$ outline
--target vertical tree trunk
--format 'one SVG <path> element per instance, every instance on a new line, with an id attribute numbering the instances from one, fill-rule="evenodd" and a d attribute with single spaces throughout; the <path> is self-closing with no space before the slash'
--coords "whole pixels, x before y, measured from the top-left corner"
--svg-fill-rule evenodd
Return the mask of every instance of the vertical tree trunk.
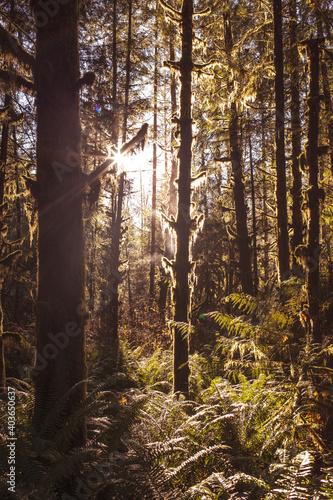
<path id="1" fill-rule="evenodd" d="M 229 125 L 230 158 L 232 166 L 234 185 L 233 189 L 236 213 L 237 241 L 239 252 L 239 260 L 242 289 L 244 293 L 253 294 L 253 287 L 251 263 L 251 256 L 247 224 L 247 210 L 244 193 L 243 174 L 241 152 L 239 144 L 239 136 L 238 115 L 235 100 L 231 105 L 231 117 Z M 229 70 L 232 71 L 233 64 L 232 57 L 233 40 L 230 19 L 230 10 L 228 6 L 224 13 L 224 40 Z M 233 81 L 229 77 L 227 86 L 229 92 L 233 91 Z"/>
<path id="2" fill-rule="evenodd" d="M 131 66 L 131 59 L 132 37 L 132 0 L 128 0 L 128 6 L 129 10 L 128 15 L 128 30 L 127 43 L 126 66 L 126 70 L 125 87 L 124 114 L 123 127 L 122 142 L 124 143 L 126 142 L 127 124 L 128 115 L 129 97 L 130 84 Z"/>
<path id="3" fill-rule="evenodd" d="M 121 226 L 122 220 L 122 209 L 124 193 L 124 188 L 125 172 L 121 172 L 118 179 L 117 208 L 115 222 L 113 228 L 112 239 L 111 262 L 112 269 L 111 270 L 111 276 L 110 291 L 111 295 L 109 307 L 110 315 L 110 331 L 106 333 L 108 334 L 107 343 L 107 348 L 111 349 L 113 353 L 117 353 L 118 341 L 119 297 L 119 285 L 121 281 L 121 275 L 119 271 L 120 259 L 120 249 L 122 234 L 122 230 Z"/>
<path id="4" fill-rule="evenodd" d="M 319 95 L 319 49 L 318 40 L 309 40 L 307 43 L 307 51 L 309 63 L 309 77 L 308 110 L 309 117 L 307 141 L 306 146 L 306 154 L 309 170 L 309 185 L 308 194 L 309 216 L 307 246 L 308 268 L 306 285 L 308 295 L 309 313 L 313 323 L 313 341 L 320 343 L 321 339 L 319 311 L 319 263 L 320 245 L 319 241 L 320 235 L 320 213 L 319 198 L 318 175 L 318 153 L 319 115 L 320 110 Z"/>
<path id="5" fill-rule="evenodd" d="M 0 205 L 2 205 L 4 201 L 5 180 L 6 174 L 7 151 L 8 149 L 9 125 L 8 119 L 4 119 L 2 126 L 1 142 L 0 151 Z M 5 94 L 4 101 L 4 108 L 11 106 L 11 97 L 9 94 Z"/>
<path id="6" fill-rule="evenodd" d="M 37 94 L 37 167 L 39 232 L 38 243 L 38 288 L 36 308 L 37 336 L 37 357 L 34 371 L 36 387 L 36 393 L 33 425 L 42 437 L 50 437 L 43 434 L 43 425 L 47 416 L 58 401 L 75 384 L 79 384 L 66 402 L 61 416 L 55 425 L 61 427 L 85 399 L 86 389 L 85 339 L 84 328 L 85 266 L 82 197 L 79 188 L 82 179 L 81 162 L 81 134 L 79 114 L 79 98 L 76 83 L 79 77 L 78 29 L 78 1 L 57 4 L 58 10 L 44 23 L 37 17 L 35 85 Z M 73 445 L 83 445 L 86 438 L 85 424 L 83 422 L 80 430 L 73 439 Z M 35 5 L 36 15 L 40 13 L 39 7 Z"/>
<path id="7" fill-rule="evenodd" d="M 233 189 L 236 213 L 237 241 L 239 252 L 239 259 L 241 279 L 242 289 L 245 294 L 253 294 L 252 272 L 251 265 L 251 255 L 249 245 L 249 239 L 247 225 L 247 210 L 244 193 L 243 175 L 240 149 L 238 141 L 238 118 L 235 101 L 231 106 L 232 117 L 229 123 L 230 156 L 232 165 L 234 185 Z"/>
<path id="8" fill-rule="evenodd" d="M 112 141 L 113 145 L 117 146 L 118 138 L 118 109 L 117 80 L 117 0 L 113 0 L 113 6 L 112 29 L 113 36 L 112 47 L 112 100 L 113 122 Z"/>
<path id="9" fill-rule="evenodd" d="M 16 209 L 16 239 L 20 241 L 22 234 L 22 222 L 21 211 L 20 190 L 20 186 L 19 182 L 20 176 L 18 168 L 18 163 L 16 160 L 15 165 L 15 173 L 16 195 L 15 207 Z M 19 282 L 17 282 L 15 288 L 14 314 L 14 318 L 17 324 L 20 322 L 19 307 L 22 297 L 22 293 Z M 17 150 L 16 129 L 14 125 L 12 130 L 13 136 L 13 149 L 15 160 L 17 157 Z"/>
<path id="10" fill-rule="evenodd" d="M 288 216 L 287 209 L 286 184 L 285 148 L 284 135 L 284 131 L 285 127 L 284 122 L 284 89 L 283 58 L 282 18 L 282 7 L 281 0 L 273 0 L 274 24 L 274 55 L 275 77 L 275 104 L 276 108 L 275 115 L 275 130 L 276 164 L 277 180 L 276 193 L 277 209 L 278 251 L 278 262 L 279 280 L 284 281 L 290 277 L 289 256 Z"/>
<path id="11" fill-rule="evenodd" d="M 153 103 L 154 112 L 153 125 L 153 164 L 152 187 L 152 212 L 151 227 L 150 270 L 150 278 L 149 295 L 153 300 L 155 296 L 155 278 L 156 256 L 156 185 L 157 155 L 157 103 L 158 95 L 157 97 L 158 85 L 158 19 L 157 15 L 158 1 L 156 3 L 155 39 L 154 66 Z"/>
<path id="12" fill-rule="evenodd" d="M 192 122 L 191 112 L 192 100 L 192 90 L 191 79 L 193 66 L 192 55 L 193 21 L 193 0 L 183 0 L 181 15 L 182 39 L 182 54 L 180 64 L 180 78 L 181 82 L 180 99 L 180 147 L 178 155 L 179 161 L 178 206 L 176 224 L 177 245 L 174 268 L 175 285 L 174 290 L 174 321 L 188 323 L 190 318 L 190 289 L 189 280 L 192 264 L 190 260 L 190 249 L 191 217 L 190 213 L 191 199 Z M 188 396 L 189 368 L 189 338 L 180 327 L 176 326 L 174 330 L 174 392 L 180 392 Z"/>
<path id="13" fill-rule="evenodd" d="M 320 69 L 322 77 L 322 85 L 324 98 L 325 110 L 330 118 L 328 119 L 327 130 L 328 139 L 329 143 L 330 163 L 331 171 L 333 175 L 333 122 L 332 105 L 332 101 L 330 87 L 330 83 L 328 71 L 326 63 L 324 58 L 321 59 Z M 319 39 L 323 39 L 322 12 L 318 8 L 318 4 L 316 10 L 317 25 L 318 35 Z"/>
<path id="14" fill-rule="evenodd" d="M 177 206 L 177 192 L 175 182 L 177 176 L 178 164 L 174 146 L 176 142 L 174 128 L 171 131 L 171 171 L 169 183 L 169 200 L 168 215 L 176 216 Z M 165 315 L 167 296 L 169 286 L 167 277 L 168 275 L 165 269 L 162 267 L 162 278 L 160 284 L 160 292 L 159 303 L 160 313 L 163 319 L 165 319 Z M 171 74 L 170 90 L 171 102 L 171 110 L 172 118 L 175 118 L 177 114 L 177 87 L 176 76 L 173 71 Z M 167 259 L 171 261 L 174 257 L 174 249 L 173 240 L 170 229 L 167 227 L 165 234 L 165 255 Z M 172 62 L 175 58 L 174 42 L 173 38 L 175 34 L 173 29 L 170 35 L 170 59 Z"/>
<path id="15" fill-rule="evenodd" d="M 9 133 L 9 122 L 7 118 L 3 122 L 2 128 L 0 152 L 0 206 L 4 204 L 5 183 L 6 177 L 6 169 Z M 0 389 L 5 390 L 6 378 L 4 345 L 3 336 L 3 319 L 2 296 L 2 284 L 4 279 L 2 271 L 0 268 Z M 11 106 L 11 97 L 9 94 L 5 94 L 4 103 L 4 107 Z M 2 241 L 3 237 L 0 233 L 0 259 L 2 255 L 3 242 Z M 5 226 L 4 217 L 6 211 L 4 209 L 1 214 L 1 224 Z"/>
<path id="16" fill-rule="evenodd" d="M 254 172 L 252 152 L 252 146 L 251 139 L 249 136 L 250 165 L 251 173 L 251 187 L 252 209 L 252 220 L 253 242 L 253 271 L 254 277 L 253 286 L 253 290 L 255 297 L 258 293 L 258 268 L 257 245 L 257 240 L 256 205 L 255 191 L 254 180 Z"/>
<path id="17" fill-rule="evenodd" d="M 299 78 L 300 70 L 300 61 L 298 49 L 297 22 L 297 9 L 296 0 L 291 0 L 289 7 L 290 25 L 289 23 L 290 34 L 289 38 L 290 42 L 290 57 L 292 68 L 290 79 L 290 88 L 291 100 L 290 104 L 291 118 L 292 168 L 293 181 L 292 192 L 292 225 L 293 229 L 292 246 L 294 265 L 296 265 L 295 252 L 297 246 L 302 244 L 303 240 L 303 222 L 301 206 L 302 204 L 302 176 L 299 164 L 299 158 L 301 154 L 301 132 L 300 109 L 300 99 L 299 88 L 300 82 Z"/>

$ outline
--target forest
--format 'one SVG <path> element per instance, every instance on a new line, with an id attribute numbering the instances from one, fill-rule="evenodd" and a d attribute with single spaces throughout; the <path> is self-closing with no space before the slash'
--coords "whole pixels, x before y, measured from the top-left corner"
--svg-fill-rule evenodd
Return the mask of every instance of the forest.
<path id="1" fill-rule="evenodd" d="M 333 500 L 333 6 L 330 0 L 0 0 L 0 497 L 11 500 Z"/>

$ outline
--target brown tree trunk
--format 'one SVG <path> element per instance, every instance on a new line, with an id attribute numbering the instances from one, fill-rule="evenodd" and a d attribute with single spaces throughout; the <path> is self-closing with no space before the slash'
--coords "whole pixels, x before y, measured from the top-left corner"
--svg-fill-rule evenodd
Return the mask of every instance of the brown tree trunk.
<path id="1" fill-rule="evenodd" d="M 18 163 L 16 160 L 15 165 L 15 173 L 16 195 L 16 199 L 15 203 L 16 211 L 16 239 L 20 240 L 22 236 L 22 217 L 21 212 L 20 189 L 20 184 L 19 182 L 20 176 L 18 168 Z M 21 301 L 22 295 L 21 287 L 19 282 L 17 282 L 15 288 L 14 314 L 15 322 L 19 324 L 20 320 L 19 310 L 19 306 Z M 13 149 L 15 160 L 17 157 L 17 150 L 16 129 L 13 125 Z"/>
<path id="2" fill-rule="evenodd" d="M 321 59 L 320 69 L 322 77 L 322 85 L 324 98 L 325 110 L 330 118 L 328 119 L 327 130 L 328 139 L 329 143 L 329 148 L 330 164 L 332 175 L 333 173 L 333 125 L 332 104 L 332 100 L 330 88 L 330 82 L 329 78 L 328 69 L 324 58 Z M 318 5 L 316 5 L 317 9 L 316 10 L 317 23 L 318 37 L 323 40 L 322 12 L 318 9 Z"/>
<path id="3" fill-rule="evenodd" d="M 58 4 L 58 10 L 43 23 L 40 17 L 40 8 L 35 6 L 37 18 L 35 83 L 37 95 L 37 167 L 39 232 L 38 237 L 38 288 L 36 308 L 37 336 L 37 356 L 34 370 L 36 393 L 33 423 L 36 431 L 44 438 L 51 438 L 43 431 L 43 425 L 52 408 L 67 391 L 75 385 L 79 384 L 64 404 L 63 412 L 54 426 L 60 428 L 84 400 L 86 393 L 85 335 L 84 328 L 85 266 L 82 197 L 79 188 L 82 179 L 81 160 L 81 136 L 78 89 L 76 83 L 79 77 L 78 28 L 78 1 L 74 1 Z M 83 445 L 86 438 L 85 424 L 83 422 L 79 431 L 73 438 L 73 445 Z"/>
<path id="4" fill-rule="evenodd" d="M 190 287 L 189 280 L 192 264 L 190 258 L 190 251 L 191 217 L 190 213 L 191 201 L 192 120 L 191 114 L 192 98 L 192 89 L 191 80 L 193 67 L 192 54 L 193 22 L 193 0 L 183 0 L 181 15 L 182 41 L 182 54 L 180 64 L 180 79 L 181 83 L 180 98 L 180 147 L 178 155 L 179 163 L 178 202 L 176 225 L 176 233 L 177 243 L 174 267 L 173 267 L 175 282 L 174 291 L 174 322 L 188 323 L 190 318 Z M 174 392 L 180 392 L 188 397 L 189 367 L 189 336 L 185 334 L 182 328 L 177 325 L 174 329 Z"/>
<path id="5" fill-rule="evenodd" d="M 109 325 L 110 331 L 106 333 L 108 336 L 106 345 L 108 349 L 111 349 L 114 354 L 117 352 L 118 342 L 118 331 L 119 309 L 119 285 L 121 281 L 121 275 L 119 271 L 120 259 L 120 249 L 122 234 L 122 230 L 121 226 L 122 220 L 122 209 L 124 193 L 124 185 L 125 173 L 123 172 L 119 174 L 118 183 L 117 208 L 115 222 L 113 228 L 112 239 L 111 262 L 112 267 L 111 271 L 110 294 L 111 294 L 109 308 L 109 313 L 110 321 Z"/>
<path id="6" fill-rule="evenodd" d="M 235 101 L 231 106 L 232 117 L 229 123 L 230 156 L 232 165 L 234 185 L 233 190 L 236 213 L 237 241 L 239 252 L 239 260 L 242 289 L 245 294 L 253 294 L 252 272 L 251 265 L 251 255 L 249 245 L 249 239 L 247 225 L 247 210 L 244 193 L 243 173 L 238 135 L 238 118 Z"/>
<path id="7" fill-rule="evenodd" d="M 296 263 L 295 252 L 296 248 L 303 243 L 303 222 L 301 206 L 302 204 L 302 176 L 299 164 L 299 158 L 301 154 L 301 132 L 300 109 L 300 96 L 299 89 L 300 81 L 299 77 L 300 71 L 300 59 L 298 50 L 297 21 L 297 7 L 296 0 L 291 0 L 289 7 L 290 24 L 289 25 L 290 33 L 289 37 L 290 43 L 290 57 L 292 68 L 290 79 L 290 88 L 291 100 L 290 105 L 291 117 L 292 169 L 293 180 L 292 193 L 292 225 L 293 229 L 292 246 L 294 265 L 295 270 L 299 269 Z"/>
<path id="8" fill-rule="evenodd" d="M 319 314 L 319 263 L 320 245 L 319 241 L 320 237 L 320 209 L 318 179 L 318 145 L 320 100 L 319 93 L 319 49 L 318 40 L 309 40 L 307 43 L 307 51 L 309 63 L 309 90 L 307 104 L 308 102 L 308 117 L 309 115 L 307 142 L 306 147 L 306 154 L 309 170 L 309 183 L 308 196 L 309 216 L 307 246 L 307 262 L 308 268 L 306 285 L 308 295 L 309 313 L 313 323 L 313 341 L 321 343 L 320 321 Z"/>
<path id="9" fill-rule="evenodd" d="M 127 43 L 126 66 L 126 70 L 125 87 L 124 116 L 123 125 L 122 142 L 124 143 L 126 142 L 127 124 L 128 115 L 129 99 L 130 82 L 131 68 L 131 60 L 132 38 L 132 0 L 128 0 L 128 6 L 129 10 L 128 15 L 128 30 Z"/>
<path id="10" fill-rule="evenodd" d="M 282 7 L 281 0 L 273 0 L 274 24 L 274 55 L 275 77 L 275 104 L 276 108 L 275 117 L 275 135 L 277 184 L 276 189 L 277 213 L 278 247 L 278 262 L 279 280 L 284 281 L 290 277 L 289 256 L 288 216 L 287 209 L 286 184 L 285 148 L 284 133 L 285 126 L 284 123 L 284 85 L 283 62 L 282 14 Z"/>
<path id="11" fill-rule="evenodd" d="M 157 13 L 158 3 L 156 3 L 155 39 L 154 66 L 153 103 L 154 112 L 153 125 L 153 164 L 152 187 L 152 212 L 151 227 L 150 270 L 150 278 L 149 295 L 153 300 L 155 296 L 155 278 L 156 256 L 156 186 L 157 178 L 156 180 L 157 160 L 157 103 L 158 95 L 157 97 L 158 83 L 158 22 Z"/>
<path id="12" fill-rule="evenodd" d="M 251 262 L 251 256 L 247 224 L 247 210 L 244 192 L 242 159 L 239 141 L 239 136 L 238 115 L 235 100 L 231 105 L 231 117 L 229 124 L 230 159 L 232 164 L 232 168 L 234 184 L 233 190 L 236 213 L 237 241 L 239 252 L 239 261 L 242 289 L 245 294 L 253 294 L 253 286 Z M 231 25 L 230 20 L 230 10 L 228 7 L 224 13 L 224 40 L 229 70 L 232 71 L 233 64 L 232 55 L 233 42 Z M 233 81 L 229 77 L 227 85 L 229 93 L 233 88 Z"/>
<path id="13" fill-rule="evenodd" d="M 251 190 L 252 212 L 252 221 L 253 243 L 253 272 L 254 276 L 253 287 L 253 292 L 255 296 L 258 294 L 258 280 L 259 282 L 258 273 L 258 267 L 257 244 L 257 233 L 256 210 L 256 202 L 255 193 L 254 176 L 254 172 L 252 152 L 252 146 L 251 139 L 249 136 L 250 167 L 251 171 Z"/>
<path id="14" fill-rule="evenodd" d="M 176 216 L 177 206 L 177 192 L 175 182 L 177 176 L 178 164 L 175 152 L 175 142 L 176 142 L 174 129 L 171 130 L 171 171 L 169 183 L 169 200 L 168 215 Z M 165 320 L 165 314 L 167 298 L 169 286 L 168 274 L 166 270 L 162 267 L 162 278 L 160 284 L 160 289 L 159 306 L 161 317 Z M 177 114 L 177 85 L 176 76 L 173 71 L 171 74 L 170 90 L 171 102 L 171 113 L 173 118 L 175 118 Z M 174 246 L 171 232 L 168 227 L 165 232 L 165 255 L 167 259 L 171 261 L 174 257 Z M 170 35 L 170 59 L 172 62 L 175 58 L 174 39 L 175 34 L 173 29 Z"/>
<path id="15" fill-rule="evenodd" d="M 8 145 L 9 131 L 9 120 L 6 118 L 3 123 L 2 128 L 0 152 L 0 206 L 4 204 L 5 182 Z M 2 285 L 4 278 L 2 275 L 2 270 L 0 270 L 0 389 L 5 390 L 6 381 L 5 358 L 3 335 L 3 319 L 2 296 Z M 4 103 L 4 107 L 9 107 L 11 104 L 11 97 L 9 94 L 5 94 Z M 0 258 L 2 257 L 3 239 L 2 235 L 0 235 Z M 1 223 L 1 224 L 5 226 L 4 217 L 2 217 Z M 3 210 L 2 216 L 6 215 L 5 214 L 5 210 Z"/>
<path id="16" fill-rule="evenodd" d="M 117 146 L 118 138 L 118 106 L 117 83 L 118 83 L 117 78 L 117 0 L 113 0 L 113 6 L 112 29 L 113 36 L 112 49 L 112 102 L 113 120 L 112 141 L 113 145 Z"/>

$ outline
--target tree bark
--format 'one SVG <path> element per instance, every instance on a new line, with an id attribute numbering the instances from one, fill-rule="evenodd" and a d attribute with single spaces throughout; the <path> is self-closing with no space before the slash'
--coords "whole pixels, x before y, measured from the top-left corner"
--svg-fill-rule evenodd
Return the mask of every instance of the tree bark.
<path id="1" fill-rule="evenodd" d="M 290 33 L 289 37 L 290 45 L 290 57 L 292 68 L 290 79 L 290 89 L 291 99 L 290 106 L 291 116 L 292 170 L 293 179 L 292 194 L 292 219 L 293 235 L 291 240 L 293 253 L 294 267 L 299 269 L 296 263 L 295 252 L 296 248 L 303 243 L 303 220 L 301 207 L 302 203 L 302 176 L 299 164 L 299 158 L 301 154 L 301 132 L 300 109 L 299 77 L 300 71 L 300 59 L 298 50 L 297 21 L 297 7 L 296 0 L 291 0 L 289 7 L 290 24 L 289 25 Z"/>
<path id="2" fill-rule="evenodd" d="M 253 243 L 253 272 L 254 276 L 253 285 L 253 292 L 255 296 L 258 294 L 258 283 L 259 279 L 258 274 L 257 236 L 256 206 L 255 190 L 254 179 L 254 172 L 252 152 L 252 146 L 251 139 L 249 136 L 250 167 L 251 171 L 251 190 L 252 212 L 252 221 Z"/>
<path id="3" fill-rule="evenodd" d="M 171 171 L 169 183 L 169 203 L 168 212 L 169 218 L 171 215 L 175 216 L 177 209 L 177 191 L 175 183 L 177 176 L 178 164 L 175 152 L 175 142 L 176 142 L 174 128 L 171 131 L 171 155 L 170 153 L 171 161 Z M 159 307 L 161 316 L 164 321 L 165 318 L 165 314 L 167 299 L 169 284 L 167 271 L 162 267 L 162 278 L 160 284 L 160 288 Z M 171 113 L 173 118 L 175 118 L 177 114 L 177 85 L 176 76 L 173 71 L 171 74 L 170 88 L 171 106 Z M 165 256 L 170 262 L 174 257 L 175 250 L 172 235 L 170 229 L 166 227 L 165 236 Z M 175 34 L 173 29 L 170 35 L 170 59 L 172 62 L 175 58 L 174 38 Z"/>
<path id="4" fill-rule="evenodd" d="M 119 271 L 120 259 L 120 248 L 122 236 L 122 230 L 121 226 L 122 220 L 122 209 L 124 193 L 124 187 L 125 171 L 119 174 L 118 182 L 117 205 L 116 217 L 112 235 L 111 268 L 111 282 L 110 291 L 111 295 L 109 308 L 111 321 L 109 325 L 110 331 L 108 332 L 107 347 L 116 353 L 118 345 L 118 332 L 119 310 L 119 285 L 121 281 L 121 275 Z"/>
<path id="5" fill-rule="evenodd" d="M 125 91 L 124 111 L 123 130 L 122 137 L 122 141 L 124 144 L 126 140 L 127 126 L 128 115 L 129 97 L 130 84 L 131 66 L 131 59 L 132 37 L 132 0 L 128 0 L 128 6 L 129 10 L 128 15 L 128 30 L 127 43 L 126 66 L 126 71 L 125 86 L 124 93 Z"/>
<path id="6" fill-rule="evenodd" d="M 3 123 L 2 128 L 0 152 L 0 207 L 4 202 L 5 185 L 6 175 L 6 168 L 8 147 L 9 129 L 9 120 L 6 118 Z M 2 296 L 2 284 L 4 279 L 2 270 L 0 268 L 0 390 L 5 390 L 6 382 L 5 353 L 4 349 L 3 330 L 3 319 Z M 9 94 L 5 94 L 4 103 L 4 107 L 8 107 L 11 106 L 11 97 Z M 0 234 L 0 258 L 2 257 L 3 245 L 3 236 Z M 1 223 L 5 226 L 4 218 L 2 217 Z M 4 209 L 2 216 L 6 215 Z"/>
<path id="7" fill-rule="evenodd" d="M 193 22 L 193 0 L 183 0 L 181 15 L 182 39 L 182 54 L 180 64 L 180 79 L 181 83 L 180 98 L 180 147 L 178 155 L 179 161 L 178 204 L 176 224 L 176 230 L 177 246 L 173 271 L 175 280 L 174 292 L 174 318 L 175 322 L 189 323 L 190 315 L 190 287 L 189 280 L 192 264 L 190 258 L 190 251 L 191 217 L 190 213 L 191 199 L 192 121 L 191 113 L 192 99 L 192 87 L 191 80 L 193 67 L 192 54 Z M 189 338 L 179 326 L 175 326 L 174 331 L 174 392 L 180 392 L 188 397 L 189 367 Z"/>
<path id="8" fill-rule="evenodd" d="M 274 24 L 274 55 L 275 77 L 275 104 L 276 108 L 275 115 L 275 130 L 276 164 L 277 180 L 276 193 L 277 209 L 278 251 L 278 262 L 279 280 L 284 281 L 290 277 L 289 256 L 288 216 L 287 209 L 286 184 L 285 148 L 284 133 L 285 128 L 284 121 L 284 89 L 283 58 L 282 18 L 282 7 L 281 0 L 273 0 Z"/>
<path id="9" fill-rule="evenodd" d="M 112 103 L 113 119 L 112 142 L 114 146 L 117 146 L 118 138 L 118 106 L 117 83 L 118 83 L 117 78 L 117 0 L 113 0 L 113 7 L 112 30 L 113 35 L 112 48 Z"/>
<path id="10" fill-rule="evenodd" d="M 153 102 L 154 113 L 153 122 L 153 164 L 152 187 L 152 212 L 151 227 L 150 270 L 150 278 L 149 295 L 153 300 L 155 296 L 155 278 L 156 256 L 156 186 L 157 178 L 156 180 L 157 160 L 157 102 L 158 96 L 157 97 L 158 84 L 158 22 L 157 13 L 158 3 L 156 1 L 155 39 L 154 62 L 154 67 Z"/>
<path id="11" fill-rule="evenodd" d="M 78 1 L 74 1 L 59 4 L 59 10 L 44 23 L 37 22 L 35 83 L 37 95 L 37 154 L 38 212 L 39 229 L 38 242 L 38 287 L 36 309 L 37 339 L 37 356 L 34 370 L 36 393 L 33 423 L 36 431 L 44 438 L 51 437 L 43 433 L 43 424 L 55 404 L 74 385 L 79 384 L 67 400 L 55 426 L 61 427 L 85 399 L 86 391 L 85 335 L 84 330 L 85 264 L 82 201 L 82 191 L 78 189 L 82 180 L 81 159 L 81 136 L 78 89 L 76 83 L 79 77 L 78 29 Z M 73 439 L 72 445 L 84 445 L 86 438 L 85 422 Z"/>
<path id="12" fill-rule="evenodd" d="M 238 113 L 235 100 L 233 101 L 230 108 L 231 116 L 229 123 L 229 134 L 230 156 L 232 167 L 234 185 L 233 190 L 236 213 L 237 241 L 239 252 L 239 261 L 242 289 L 244 293 L 253 295 L 253 286 L 251 262 L 251 256 L 247 224 L 247 210 L 244 192 L 243 175 L 242 159 L 239 141 Z M 230 10 L 228 7 L 224 13 L 224 39 L 228 65 L 230 71 L 232 71 L 233 65 L 232 55 L 233 41 L 230 19 Z M 231 94 L 234 84 L 232 79 L 228 77 L 227 88 Z"/>
<path id="13" fill-rule="evenodd" d="M 318 145 L 320 100 L 319 93 L 319 47 L 318 40 L 313 39 L 307 42 L 307 52 L 309 63 L 309 77 L 308 110 L 309 121 L 306 148 L 306 154 L 309 170 L 309 188 L 307 193 L 308 199 L 309 213 L 307 247 L 307 264 L 308 268 L 306 284 L 308 297 L 309 313 L 313 323 L 313 328 L 312 335 L 315 342 L 321 343 L 320 321 L 319 312 L 319 263 L 320 245 L 319 241 L 320 237 L 320 209 L 318 179 Z"/>

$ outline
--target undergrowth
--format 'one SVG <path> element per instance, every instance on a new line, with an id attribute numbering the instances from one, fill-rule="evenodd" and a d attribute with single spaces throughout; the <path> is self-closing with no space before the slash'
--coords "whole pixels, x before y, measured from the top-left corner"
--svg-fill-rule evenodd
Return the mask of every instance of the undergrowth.
<path id="1" fill-rule="evenodd" d="M 215 324 L 215 342 L 205 346 L 202 353 L 191 353 L 191 391 L 189 401 L 172 392 L 172 351 L 157 349 L 151 356 L 143 355 L 144 347 L 131 348 L 123 342 L 116 360 L 104 353 L 92 355 L 88 399 L 63 429 L 52 430 L 61 406 L 60 401 L 44 425 L 49 427 L 49 440 L 41 439 L 31 428 L 34 393 L 31 383 L 13 379 L 9 381 L 17 389 L 17 491 L 9 497 L 5 477 L 7 469 L 7 451 L 5 441 L 0 446 L 1 479 L 0 490 L 1 498 L 66 500 L 73 499 L 112 500 L 185 499 L 222 500 L 227 499 L 272 500 L 333 499 L 333 456 L 329 430 L 332 416 L 332 371 L 325 361 L 332 355 L 332 347 L 328 345 L 323 349 L 313 345 L 296 311 L 301 307 L 297 284 L 292 283 L 285 294 L 282 306 L 280 296 L 271 304 L 241 295 L 229 296 L 228 301 L 233 313 L 224 310 L 203 315 L 202 324 Z M 68 444 L 84 418 L 87 423 L 88 441 L 85 447 L 72 450 Z M 6 435 L 6 407 L 2 405 L 1 434 Z"/>

